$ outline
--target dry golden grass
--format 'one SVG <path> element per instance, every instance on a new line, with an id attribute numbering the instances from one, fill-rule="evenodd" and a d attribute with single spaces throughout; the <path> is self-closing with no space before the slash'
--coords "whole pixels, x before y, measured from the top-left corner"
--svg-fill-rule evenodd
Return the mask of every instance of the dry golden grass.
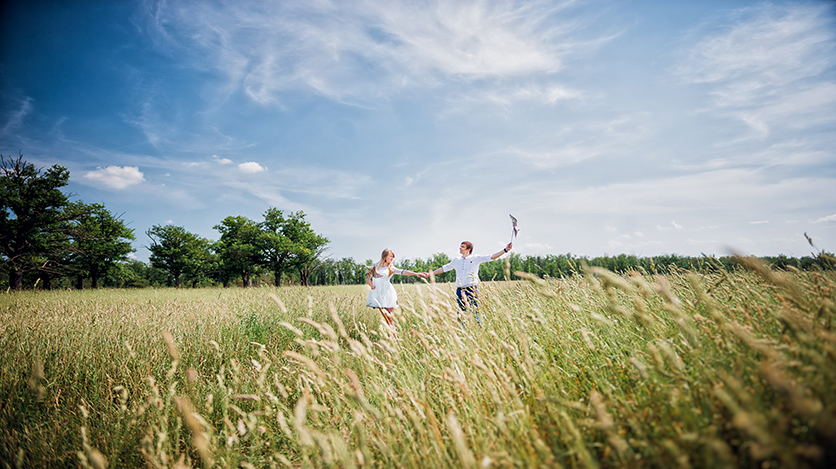
<path id="1" fill-rule="evenodd" d="M 590 268 L 584 278 L 487 282 L 480 287 L 482 327 L 465 314 L 460 325 L 448 285 L 399 285 L 401 307 L 397 312 L 397 336 L 383 324 L 379 312 L 364 306 L 366 287 L 46 292 L 7 294 L 0 301 L 0 461 L 7 467 L 434 467 L 826 467 L 836 462 L 836 318 L 834 273 L 777 273 L 753 263 L 748 271 L 714 274 L 622 275 Z"/>

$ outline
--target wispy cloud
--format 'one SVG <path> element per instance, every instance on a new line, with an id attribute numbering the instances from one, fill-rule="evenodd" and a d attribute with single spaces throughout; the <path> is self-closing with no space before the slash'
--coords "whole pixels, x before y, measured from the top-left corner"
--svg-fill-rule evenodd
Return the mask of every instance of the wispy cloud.
<path id="1" fill-rule="evenodd" d="M 145 136 L 148 142 L 156 148 L 167 141 L 166 135 L 171 131 L 170 127 L 166 127 L 163 120 L 156 114 L 153 103 L 150 98 L 146 98 L 139 107 L 138 115 L 126 118 L 126 122 L 138 128 Z"/>
<path id="2" fill-rule="evenodd" d="M 653 135 L 653 123 L 650 115 L 642 112 L 618 115 L 611 119 L 573 122 L 542 129 L 523 142 L 516 142 L 511 146 L 498 150 L 492 154 L 478 156 L 484 161 L 489 158 L 507 162 L 510 157 L 515 162 L 515 166 L 529 166 L 538 170 L 551 169 L 574 165 L 604 156 L 613 158 L 620 157 L 628 158 L 635 154 L 636 149 L 652 144 L 650 139 Z"/>
<path id="3" fill-rule="evenodd" d="M 827 216 L 823 217 L 822 217 L 816 220 L 815 221 L 814 223 L 832 222 L 836 222 L 836 214 L 835 214 Z"/>
<path id="4" fill-rule="evenodd" d="M 110 166 L 94 171 L 87 172 L 83 177 L 87 179 L 103 185 L 108 188 L 120 190 L 144 182 L 145 179 L 143 174 L 138 167 L 128 166 L 121 167 L 119 166 Z"/>
<path id="5" fill-rule="evenodd" d="M 14 131 L 20 127 L 24 119 L 31 111 L 33 107 L 32 98 L 27 97 L 19 101 L 18 107 L 10 112 L 5 118 L 7 122 L 0 131 L 0 136 L 5 136 Z"/>
<path id="6" fill-rule="evenodd" d="M 780 211 L 791 213 L 801 207 L 825 207 L 836 202 L 829 187 L 834 183 L 829 177 L 816 177 L 790 178 L 774 181 L 761 171 L 749 169 L 729 169 L 669 177 L 662 177 L 632 182 L 617 182 L 600 186 L 571 189 L 546 188 L 547 182 L 530 183 L 530 187 L 537 195 L 528 205 L 536 206 L 548 213 L 563 214 L 579 214 L 660 215 L 687 210 L 692 217 L 697 213 L 712 213 L 716 217 L 726 218 L 727 213 L 747 213 L 754 217 L 762 217 Z"/>
<path id="7" fill-rule="evenodd" d="M 801 128 L 835 120 L 832 110 L 836 99 L 836 85 L 825 71 L 833 66 L 836 55 L 836 18 L 833 5 L 822 3 L 777 5 L 765 3 L 738 10 L 732 23 L 703 39 L 691 49 L 685 62 L 676 69 L 687 82 L 708 85 L 714 109 L 734 116 L 748 126 L 756 137 L 766 137 L 776 125 Z"/>
<path id="8" fill-rule="evenodd" d="M 443 82 L 494 79 L 553 73 L 563 68 L 563 58 L 579 49 L 593 47 L 594 41 L 581 41 L 573 37 L 576 26 L 556 14 L 573 3 L 500 1 L 446 2 L 432 0 L 427 2 L 254 2 L 181 5 L 160 2 L 149 14 L 149 24 L 154 36 L 168 47 L 174 42 L 177 55 L 197 51 L 191 57 L 198 65 L 219 71 L 227 78 L 226 94 L 240 89 L 256 102 L 264 104 L 279 101 L 282 91 L 303 90 L 338 100 L 360 100 L 389 95 L 405 88 L 435 87 Z M 574 91 L 553 85 L 542 91 L 551 102 L 574 97 Z"/>

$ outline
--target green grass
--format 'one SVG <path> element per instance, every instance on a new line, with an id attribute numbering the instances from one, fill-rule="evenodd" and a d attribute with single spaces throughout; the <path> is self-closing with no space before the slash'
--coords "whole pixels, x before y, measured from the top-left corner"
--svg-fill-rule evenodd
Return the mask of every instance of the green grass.
<path id="1" fill-rule="evenodd" d="M 0 297 L 0 460 L 5 467 L 380 467 L 829 467 L 836 461 L 836 317 L 834 272 L 778 274 L 752 263 L 751 270 L 732 274 L 699 275 L 681 271 L 662 276 L 620 275 L 593 268 L 583 278 L 484 283 L 480 288 L 482 328 L 465 315 L 465 328 L 457 320 L 449 284 L 400 286 L 397 337 L 383 325 L 379 313 L 365 306 L 366 286 L 263 289 L 127 290 L 10 293 Z"/>

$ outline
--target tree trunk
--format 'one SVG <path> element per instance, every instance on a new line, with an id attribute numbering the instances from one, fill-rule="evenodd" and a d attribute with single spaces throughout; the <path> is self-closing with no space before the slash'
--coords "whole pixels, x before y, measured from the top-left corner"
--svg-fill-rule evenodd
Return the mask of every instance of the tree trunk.
<path id="1" fill-rule="evenodd" d="M 23 276 L 22 271 L 14 268 L 10 268 L 9 278 L 10 282 L 10 285 L 13 290 L 18 291 L 22 290 L 22 278 Z"/>
<path id="2" fill-rule="evenodd" d="M 181 276 L 182 275 L 179 274 L 175 275 L 175 288 L 181 288 Z"/>
<path id="3" fill-rule="evenodd" d="M 275 278 L 275 285 L 276 287 L 280 287 L 281 286 L 281 282 L 282 276 L 281 271 L 276 271 L 274 272 Z"/>
<path id="4" fill-rule="evenodd" d="M 91 279 L 92 285 L 90 286 L 94 289 L 98 289 L 99 273 L 96 269 L 91 272 Z"/>
<path id="5" fill-rule="evenodd" d="M 51 290 L 51 276 L 47 274 L 42 276 L 43 280 L 45 290 Z"/>
<path id="6" fill-rule="evenodd" d="M 76 283 L 76 289 L 81 290 L 83 289 L 83 276 L 82 274 L 78 274 L 77 276 Z"/>
<path id="7" fill-rule="evenodd" d="M 300 278 L 300 282 L 302 286 L 308 286 L 308 273 L 307 269 L 304 268 L 299 270 Z"/>

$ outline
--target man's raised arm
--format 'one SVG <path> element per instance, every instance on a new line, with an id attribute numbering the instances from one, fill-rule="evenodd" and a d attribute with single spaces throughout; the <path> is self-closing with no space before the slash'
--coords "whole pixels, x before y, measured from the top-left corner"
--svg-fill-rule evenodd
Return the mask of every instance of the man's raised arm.
<path id="1" fill-rule="evenodd" d="M 498 252 L 491 255 L 491 260 L 494 260 L 498 258 L 512 249 L 513 243 L 508 243 L 504 250 L 498 251 Z"/>

